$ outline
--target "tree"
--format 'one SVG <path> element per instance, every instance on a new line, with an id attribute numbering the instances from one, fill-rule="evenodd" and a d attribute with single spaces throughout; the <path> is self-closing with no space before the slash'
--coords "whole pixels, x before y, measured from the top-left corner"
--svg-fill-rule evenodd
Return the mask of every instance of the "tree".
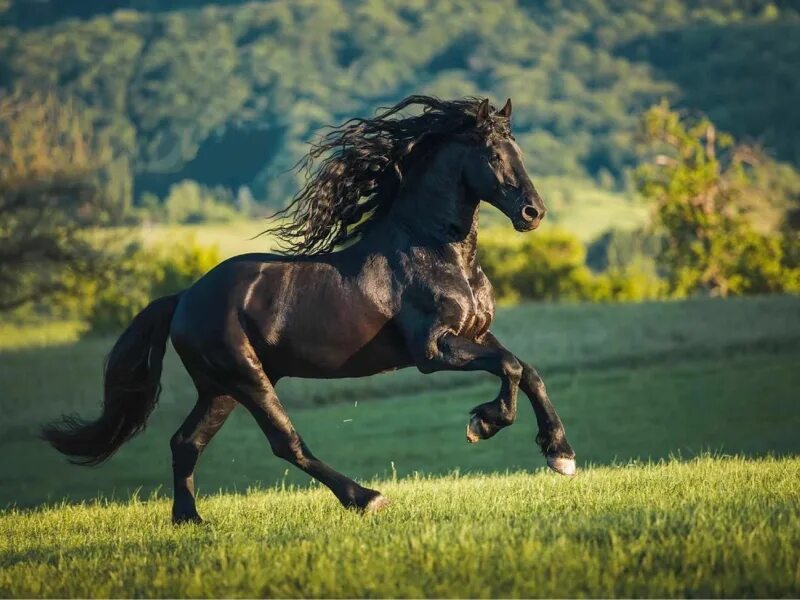
<path id="1" fill-rule="evenodd" d="M 106 155 L 105 151 L 92 143 L 81 117 L 70 104 L 60 104 L 54 97 L 16 95 L 0 98 L 0 310 L 10 310 L 26 304 L 70 292 L 87 280 L 103 277 L 108 261 L 106 249 L 95 228 L 110 222 L 113 212 L 93 177 Z"/>
<path id="2" fill-rule="evenodd" d="M 797 2 L 712 0 L 649 2 L 609 0 L 488 1 L 482 0 L 326 0 L 286 2 L 245 2 L 241 0 L 5 0 L 8 10 L 0 15 L 0 73 L 5 84 L 69 95 L 91 115 L 95 133 L 108 138 L 114 147 L 114 198 L 131 199 L 131 177 L 135 177 L 137 197 L 148 191 L 163 198 L 171 184 L 191 178 L 208 187 L 248 185 L 258 199 L 278 206 L 295 193 L 298 179 L 280 176 L 308 151 L 307 142 L 325 125 L 368 114 L 413 92 L 449 97 L 478 94 L 515 100 L 514 133 L 538 175 L 591 178 L 621 187 L 636 161 L 632 140 L 641 107 L 665 95 L 710 112 L 717 123 L 738 134 L 758 136 L 783 159 L 800 166 L 800 111 L 795 110 L 800 84 L 795 74 L 800 55 L 800 21 Z"/>
<path id="3" fill-rule="evenodd" d="M 654 203 L 656 224 L 665 241 L 659 255 L 659 261 L 667 276 L 671 293 L 679 297 L 700 291 L 715 295 L 758 293 L 796 290 L 800 266 L 794 261 L 796 236 L 759 232 L 748 218 L 753 212 L 752 199 L 769 197 L 768 190 L 758 189 L 761 170 L 770 168 L 770 161 L 755 147 L 735 143 L 731 136 L 719 132 L 707 118 L 689 119 L 672 110 L 665 100 L 645 113 L 642 123 L 644 139 L 651 152 L 650 159 L 637 169 L 638 188 L 642 195 Z"/>

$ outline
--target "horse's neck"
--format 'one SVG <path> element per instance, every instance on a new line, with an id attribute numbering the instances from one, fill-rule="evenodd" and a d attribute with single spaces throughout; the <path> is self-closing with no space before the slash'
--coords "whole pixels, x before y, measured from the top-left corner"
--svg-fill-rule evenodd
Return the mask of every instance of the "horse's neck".
<path id="1" fill-rule="evenodd" d="M 473 213 L 470 230 L 466 238 L 461 243 L 460 247 L 461 253 L 467 264 L 472 266 L 476 264 L 477 258 L 477 245 L 479 218 L 479 205 L 476 203 Z"/>
<path id="2" fill-rule="evenodd" d="M 415 244 L 436 246 L 450 245 L 462 256 L 467 264 L 474 264 L 477 251 L 478 211 L 478 199 L 469 199 L 463 185 L 456 174 L 457 170 L 435 163 L 418 178 L 412 181 L 411 173 L 408 179 L 409 183 L 401 189 L 386 217 L 390 226 L 402 228 Z"/>

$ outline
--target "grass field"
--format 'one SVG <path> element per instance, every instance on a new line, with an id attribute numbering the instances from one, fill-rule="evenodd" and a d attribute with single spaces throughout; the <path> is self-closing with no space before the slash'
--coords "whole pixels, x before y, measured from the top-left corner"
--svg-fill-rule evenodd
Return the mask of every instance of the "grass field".
<path id="1" fill-rule="evenodd" d="M 0 508 L 0 580 L 0 596 L 184 596 L 189 595 L 368 596 L 608 596 L 796 596 L 800 591 L 800 478 L 800 402 L 800 297 L 767 297 L 626 305 L 530 305 L 500 310 L 494 329 L 510 348 L 539 367 L 578 454 L 579 476 L 571 481 L 540 471 L 544 462 L 533 444 L 534 418 L 522 397 L 518 422 L 492 439 L 472 446 L 463 439 L 468 409 L 495 396 L 496 380 L 480 374 L 421 375 L 412 369 L 368 379 L 333 381 L 288 380 L 277 389 L 295 424 L 315 453 L 343 472 L 376 485 L 394 501 L 386 512 L 365 518 L 339 510 L 333 496 L 272 455 L 262 434 L 245 410 L 236 411 L 204 455 L 198 469 L 199 509 L 211 526 L 173 530 L 169 525 L 170 459 L 168 440 L 194 403 L 194 389 L 172 351 L 167 353 L 162 399 L 145 432 L 123 448 L 108 464 L 91 470 L 74 467 L 34 437 L 41 423 L 63 412 L 97 413 L 102 359 L 113 342 L 112 336 L 57 343 L 43 331 L 5 330 L 0 359 Z M 668 465 L 616 467 L 629 461 L 672 458 Z M 708 452 L 740 458 L 691 460 Z"/>
<path id="2" fill-rule="evenodd" d="M 705 450 L 752 455 L 800 452 L 800 411 L 796 390 L 800 388 L 800 297 L 773 297 L 627 305 L 529 305 L 499 311 L 495 330 L 512 350 L 539 366 L 582 464 L 695 455 Z M 498 385 L 491 375 L 454 373 L 425 376 L 412 369 L 370 378 L 334 381 L 286 380 L 277 389 L 295 424 L 315 452 L 346 473 L 363 478 L 396 474 L 466 472 L 537 468 L 543 463 L 533 444 L 534 420 L 526 399 L 521 399 L 518 423 L 491 440 L 471 447 L 463 439 L 468 409 L 495 396 Z M 41 423 L 65 411 L 96 415 L 101 385 L 101 366 L 114 338 L 88 338 L 76 343 L 0 352 L 0 411 L 0 454 L 24 458 L 0 462 L 0 505 L 30 506 L 67 497 L 80 500 L 102 493 L 124 498 L 139 486 L 146 494 L 171 481 L 168 440 L 195 402 L 192 384 L 173 352 L 167 354 L 161 401 L 144 434 L 132 441 L 108 464 L 94 470 L 65 466 L 64 459 L 34 437 Z M 260 431 L 245 410 L 236 411 L 201 460 L 197 482 L 203 491 L 233 490 L 279 482 L 304 483 L 306 478 L 272 456 Z"/>
<path id="3" fill-rule="evenodd" d="M 341 509 L 325 490 L 289 490 L 213 496 L 202 501 L 208 524 L 175 528 L 168 524 L 169 504 L 163 497 L 121 504 L 104 502 L 7 513 L 0 516 L 0 596 L 7 597 L 508 597 L 796 597 L 800 590 L 800 459 L 746 461 L 703 458 L 692 462 L 591 469 L 570 480 L 548 473 L 405 479 L 378 484 L 394 501 L 384 512 L 364 517 Z"/>

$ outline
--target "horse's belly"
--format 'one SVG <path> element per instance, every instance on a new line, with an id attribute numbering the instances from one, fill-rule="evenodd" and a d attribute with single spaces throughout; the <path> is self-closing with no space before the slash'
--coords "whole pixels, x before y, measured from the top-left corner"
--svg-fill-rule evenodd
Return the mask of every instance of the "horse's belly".
<path id="1" fill-rule="evenodd" d="M 281 376 L 316 377 L 344 377 L 365 376 L 401 366 L 407 361 L 405 344 L 396 327 L 392 316 L 383 312 L 369 299 L 356 290 L 343 286 L 316 286 L 315 293 L 298 293 L 271 303 L 259 317 L 261 334 L 266 352 L 263 361 L 265 368 Z"/>
<path id="2" fill-rule="evenodd" d="M 305 323 L 302 330 L 286 336 L 275 345 L 268 348 L 263 358 L 265 369 L 279 376 L 318 378 L 357 377 L 370 375 L 411 365 L 411 358 L 400 335 L 392 321 L 386 321 L 370 329 L 361 322 L 357 324 L 340 321 L 335 328 L 325 323 Z"/>

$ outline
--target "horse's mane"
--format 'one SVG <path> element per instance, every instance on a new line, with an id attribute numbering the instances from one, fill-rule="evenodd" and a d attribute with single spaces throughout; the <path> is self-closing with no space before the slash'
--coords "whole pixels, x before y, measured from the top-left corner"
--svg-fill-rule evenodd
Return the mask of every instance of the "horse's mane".
<path id="1" fill-rule="evenodd" d="M 428 96 L 412 95 L 370 119 L 353 118 L 331 129 L 313 144 L 307 156 L 299 162 L 297 168 L 306 176 L 305 184 L 286 207 L 275 214 L 277 224 L 263 232 L 275 235 L 283 252 L 309 255 L 329 252 L 359 236 L 379 211 L 391 203 L 411 161 L 433 141 L 447 135 L 476 128 L 476 113 L 482 99 L 471 97 L 447 101 Z M 491 118 L 485 122 L 485 134 L 508 125 Z M 403 116 L 402 111 L 410 107 L 422 110 L 418 114 Z"/>

